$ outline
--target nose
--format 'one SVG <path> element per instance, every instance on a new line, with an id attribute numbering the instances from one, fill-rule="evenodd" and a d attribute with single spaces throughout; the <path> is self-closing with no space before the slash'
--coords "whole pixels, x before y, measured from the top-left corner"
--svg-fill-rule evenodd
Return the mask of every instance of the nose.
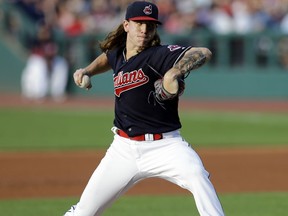
<path id="1" fill-rule="evenodd" d="M 146 23 L 142 23 L 144 24 L 141 24 L 141 32 L 143 33 L 147 33 L 148 27 Z"/>

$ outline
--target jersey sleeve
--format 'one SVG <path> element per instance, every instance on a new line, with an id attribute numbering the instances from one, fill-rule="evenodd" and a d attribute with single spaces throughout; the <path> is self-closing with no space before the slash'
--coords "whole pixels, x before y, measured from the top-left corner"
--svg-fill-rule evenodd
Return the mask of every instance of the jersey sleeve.
<path id="1" fill-rule="evenodd" d="M 170 69 L 182 58 L 186 51 L 190 49 L 192 47 L 184 47 L 176 45 L 165 45 L 158 47 L 153 53 L 152 58 L 151 56 L 150 62 L 151 66 L 161 73 L 163 75 Z"/>

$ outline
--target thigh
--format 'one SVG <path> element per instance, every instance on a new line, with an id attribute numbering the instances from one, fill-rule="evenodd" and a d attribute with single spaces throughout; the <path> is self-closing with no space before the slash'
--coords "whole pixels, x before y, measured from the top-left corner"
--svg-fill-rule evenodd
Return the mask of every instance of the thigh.
<path id="1" fill-rule="evenodd" d="M 142 167 L 145 167 L 145 171 L 151 174 L 151 177 L 159 177 L 175 183 L 180 186 L 187 188 L 187 185 L 191 180 L 193 176 L 199 173 L 203 173 L 208 176 L 208 172 L 204 168 L 201 158 L 199 156 L 194 150 L 189 143 L 186 142 L 183 138 L 179 137 L 179 138 L 166 139 L 159 142 L 155 146 L 151 147 L 153 149 L 149 152 L 148 150 L 142 162 Z"/>
<path id="2" fill-rule="evenodd" d="M 124 143 L 115 139 L 107 151 L 104 157 L 92 175 L 85 189 L 77 206 L 76 210 L 75 215 L 99 215 L 103 211 L 118 197 L 134 184 L 135 178 L 134 178 L 138 170 L 133 158 L 129 153 L 129 147 Z"/>
<path id="3" fill-rule="evenodd" d="M 166 145 L 161 146 L 158 150 L 158 158 L 156 154 L 149 159 L 154 158 L 147 167 L 152 176 L 162 178 L 190 191 L 193 194 L 197 208 L 201 216 L 202 215 L 214 215 L 220 216 L 224 215 L 221 204 L 219 200 L 213 185 L 212 184 L 209 179 L 209 174 L 204 167 L 201 159 L 191 146 L 185 141 L 181 139 L 173 139 L 165 141 Z"/>

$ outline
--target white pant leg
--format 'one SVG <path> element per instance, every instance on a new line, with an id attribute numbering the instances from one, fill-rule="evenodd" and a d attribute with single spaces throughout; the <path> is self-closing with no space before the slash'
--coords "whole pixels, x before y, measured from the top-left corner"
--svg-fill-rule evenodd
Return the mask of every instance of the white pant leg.
<path id="1" fill-rule="evenodd" d="M 223 216 L 224 214 L 222 207 L 214 188 L 209 179 L 209 174 L 205 169 L 200 158 L 197 153 L 193 150 L 189 144 L 180 137 L 178 138 L 165 139 L 141 145 L 141 152 L 143 153 L 141 163 L 142 171 L 152 174 L 150 177 L 158 177 L 169 181 L 183 188 L 188 190 L 193 194 L 197 208 L 201 216 Z"/>
<path id="2" fill-rule="evenodd" d="M 38 55 L 31 55 L 28 59 L 27 63 L 22 73 L 21 82 L 22 92 L 23 96 L 32 99 L 40 99 L 45 97 L 48 93 L 48 71 L 47 64 L 44 58 Z"/>
<path id="3" fill-rule="evenodd" d="M 53 64 L 51 74 L 51 81 L 50 85 L 51 96 L 56 99 L 60 99 L 65 96 L 67 84 L 68 82 L 68 75 L 69 71 L 68 64 L 64 58 L 59 56 L 58 56 L 53 60 Z"/>
<path id="4" fill-rule="evenodd" d="M 98 216 L 117 198 L 123 193 L 131 187 L 137 180 L 137 174 L 138 170 L 135 159 L 135 152 L 130 147 L 129 142 L 125 143 L 122 139 L 117 136 L 116 135 L 114 140 L 107 152 L 105 156 L 102 160 L 99 165 L 94 172 L 89 181 L 85 189 L 75 210 L 74 214 L 68 214 L 75 216 Z"/>

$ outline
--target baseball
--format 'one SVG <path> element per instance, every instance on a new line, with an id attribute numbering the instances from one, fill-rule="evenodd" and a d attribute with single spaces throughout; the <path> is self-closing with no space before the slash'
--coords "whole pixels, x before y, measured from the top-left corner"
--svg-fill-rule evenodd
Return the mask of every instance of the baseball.
<path id="1" fill-rule="evenodd" d="M 84 75 L 82 78 L 82 81 L 80 85 L 81 88 L 88 88 L 90 86 L 91 82 L 90 77 L 88 75 Z"/>

